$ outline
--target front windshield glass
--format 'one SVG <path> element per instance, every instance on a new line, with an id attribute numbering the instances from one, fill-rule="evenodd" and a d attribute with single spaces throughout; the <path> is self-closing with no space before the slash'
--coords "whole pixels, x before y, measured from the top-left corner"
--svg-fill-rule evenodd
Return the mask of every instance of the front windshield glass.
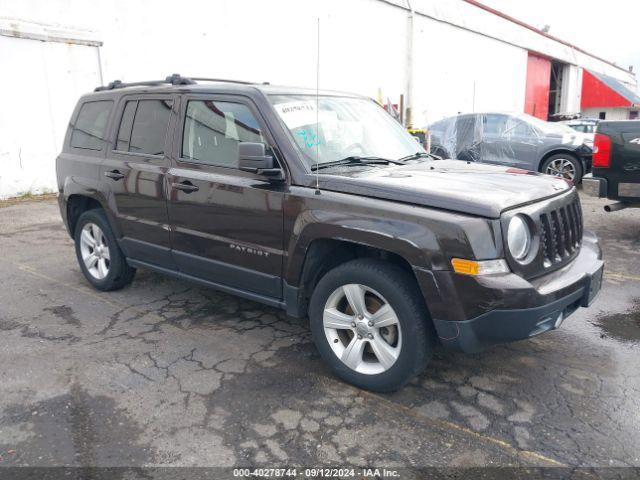
<path id="1" fill-rule="evenodd" d="M 318 98 L 318 111 L 316 111 L 316 97 L 312 95 L 278 95 L 269 97 L 276 111 L 290 132 L 303 155 L 304 160 L 311 169 L 316 163 L 316 155 L 319 164 L 337 161 L 353 156 L 362 157 L 379 157 L 394 160 L 424 151 L 420 144 L 395 120 L 372 100 L 346 97 L 322 96 Z"/>

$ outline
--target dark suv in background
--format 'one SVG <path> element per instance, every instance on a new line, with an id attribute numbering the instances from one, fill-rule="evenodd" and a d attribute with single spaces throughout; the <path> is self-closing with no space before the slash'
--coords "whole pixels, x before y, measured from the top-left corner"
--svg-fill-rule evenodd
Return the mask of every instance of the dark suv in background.
<path id="1" fill-rule="evenodd" d="M 531 172 L 453 160 L 433 160 L 389 114 L 370 99 L 354 95 L 238 82 L 197 80 L 174 75 L 162 81 L 125 84 L 116 81 L 82 97 L 75 108 L 57 165 L 60 211 L 75 245 L 79 265 L 87 280 L 98 290 L 120 289 L 132 281 L 137 268 L 146 268 L 211 287 L 285 310 L 289 315 L 310 318 L 312 334 L 320 354 L 338 376 L 358 386 L 381 391 L 397 389 L 425 367 L 436 344 L 471 352 L 495 343 L 527 338 L 554 328 L 579 307 L 589 305 L 599 290 L 604 266 L 596 236 L 583 230 L 580 202 L 576 190 L 563 180 Z"/>
<path id="2" fill-rule="evenodd" d="M 434 123 L 428 129 L 431 136 L 431 152 L 443 158 L 454 158 L 470 161 L 510 166 L 563 177 L 579 184 L 583 175 L 590 171 L 593 139 L 563 124 L 546 122 L 532 116 L 524 114 L 490 113 L 475 113 L 455 116 Z"/>

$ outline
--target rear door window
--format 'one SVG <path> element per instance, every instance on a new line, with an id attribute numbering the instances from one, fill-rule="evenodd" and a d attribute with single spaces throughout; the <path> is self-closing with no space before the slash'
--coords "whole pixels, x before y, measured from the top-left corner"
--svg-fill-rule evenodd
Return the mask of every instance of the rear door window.
<path id="1" fill-rule="evenodd" d="M 98 101 L 86 102 L 81 107 L 72 130 L 70 143 L 72 147 L 77 148 L 93 150 L 101 150 L 104 144 L 106 127 L 113 102 L 109 100 L 107 101 Z"/>
<path id="2" fill-rule="evenodd" d="M 172 101 L 168 99 L 149 99 L 147 100 L 132 100 L 127 102 L 124 109 L 117 136 L 116 150 L 149 155 L 164 155 L 165 142 L 172 106 Z"/>

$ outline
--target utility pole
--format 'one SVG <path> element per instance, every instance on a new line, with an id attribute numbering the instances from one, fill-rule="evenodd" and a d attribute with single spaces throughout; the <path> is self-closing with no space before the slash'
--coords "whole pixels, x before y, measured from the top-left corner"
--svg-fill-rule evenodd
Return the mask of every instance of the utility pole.
<path id="1" fill-rule="evenodd" d="M 412 112 L 413 108 L 413 61 L 414 27 L 414 20 L 415 12 L 411 2 L 411 0 L 407 0 L 407 4 L 409 11 L 407 25 L 407 53 L 406 60 L 407 64 L 406 69 L 406 84 L 405 93 L 406 113 L 404 117 L 405 121 L 405 126 L 411 128 L 413 120 Z"/>

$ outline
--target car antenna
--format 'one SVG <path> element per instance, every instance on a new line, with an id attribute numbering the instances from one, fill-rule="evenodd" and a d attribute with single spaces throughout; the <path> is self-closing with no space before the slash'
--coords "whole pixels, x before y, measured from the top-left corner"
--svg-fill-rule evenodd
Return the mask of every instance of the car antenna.
<path id="1" fill-rule="evenodd" d="M 316 186 L 315 195 L 320 195 L 321 193 L 319 186 L 319 117 L 319 78 L 320 56 L 320 19 L 318 16 L 317 21 L 317 53 L 316 76 L 316 167 L 315 171 L 316 177 Z"/>

